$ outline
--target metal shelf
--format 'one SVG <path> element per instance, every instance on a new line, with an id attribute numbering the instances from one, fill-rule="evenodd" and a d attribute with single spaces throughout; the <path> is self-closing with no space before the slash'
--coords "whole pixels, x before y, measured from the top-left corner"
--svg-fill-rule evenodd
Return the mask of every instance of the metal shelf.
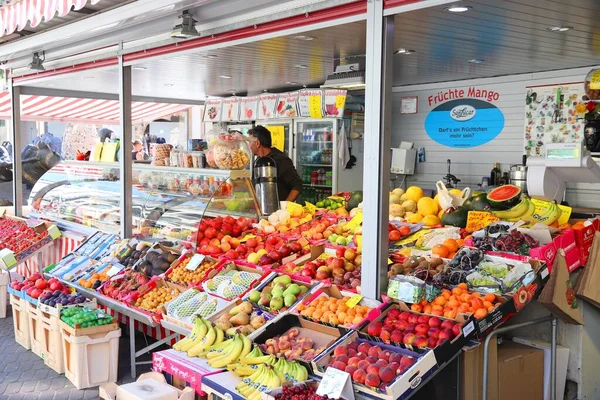
<path id="1" fill-rule="evenodd" d="M 299 163 L 300 166 L 317 167 L 326 167 L 331 168 L 334 167 L 330 164 L 309 164 Z"/>

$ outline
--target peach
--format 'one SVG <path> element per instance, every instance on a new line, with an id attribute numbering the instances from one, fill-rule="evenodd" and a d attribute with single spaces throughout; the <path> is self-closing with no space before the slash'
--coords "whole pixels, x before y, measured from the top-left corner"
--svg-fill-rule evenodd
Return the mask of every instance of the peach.
<path id="1" fill-rule="evenodd" d="M 398 317 L 398 319 L 400 319 L 404 320 L 408 322 L 409 317 L 414 314 L 411 313 L 407 311 L 403 311 L 405 312 L 400 313 Z"/>
<path id="2" fill-rule="evenodd" d="M 357 353 L 358 351 L 358 344 L 357 342 L 353 342 L 347 345 L 348 349 L 352 349 L 356 351 Z"/>
<path id="3" fill-rule="evenodd" d="M 387 315 L 388 317 L 397 318 L 401 313 L 402 312 L 398 309 L 393 309 L 389 311 Z"/>
<path id="4" fill-rule="evenodd" d="M 365 385 L 372 387 L 376 387 L 380 385 L 381 381 L 378 374 L 370 373 L 371 374 L 367 374 L 365 380 Z"/>
<path id="5" fill-rule="evenodd" d="M 390 341 L 398 343 L 402 343 L 404 336 L 403 332 L 399 330 L 395 330 L 392 334 L 389 339 Z"/>
<path id="6" fill-rule="evenodd" d="M 352 377 L 355 371 L 359 370 L 358 369 L 357 367 L 351 365 L 347 365 L 345 369 L 345 373 L 346 372 Z"/>
<path id="7" fill-rule="evenodd" d="M 345 346 L 339 346 L 335 348 L 334 352 L 334 356 L 345 355 L 349 354 L 348 353 L 347 350 L 349 349 Z"/>
<path id="8" fill-rule="evenodd" d="M 369 350 L 371 347 L 368 342 L 363 342 L 359 344 L 357 350 L 359 353 L 363 353 L 368 354 Z"/>
<path id="9" fill-rule="evenodd" d="M 461 324 L 459 323 L 457 323 L 453 326 L 452 330 L 454 337 L 459 336 L 461 332 Z"/>
<path id="10" fill-rule="evenodd" d="M 436 347 L 437 347 L 437 343 L 438 339 L 433 337 L 429 337 L 427 340 L 427 347 L 431 348 L 432 349 Z"/>
<path id="11" fill-rule="evenodd" d="M 379 354 L 379 358 L 386 361 L 389 361 L 390 357 L 392 353 L 386 349 Z"/>
<path id="12" fill-rule="evenodd" d="M 379 370 L 380 370 L 379 366 L 375 365 L 369 365 L 367 369 L 366 370 L 367 374 L 379 374 Z"/>
<path id="13" fill-rule="evenodd" d="M 406 330 L 407 325 L 409 325 L 407 321 L 403 320 L 398 320 L 394 325 L 395 328 L 403 331 Z"/>
<path id="14" fill-rule="evenodd" d="M 379 377 L 382 382 L 386 383 L 390 382 L 394 379 L 395 375 L 395 369 L 393 369 L 388 366 L 383 368 L 379 370 Z"/>
<path id="15" fill-rule="evenodd" d="M 437 344 L 437 346 L 439 346 L 448 340 L 447 338 L 439 338 Z"/>
<path id="16" fill-rule="evenodd" d="M 412 345 L 416 337 L 414 333 L 408 333 L 404 335 L 403 342 L 406 345 Z"/>
<path id="17" fill-rule="evenodd" d="M 405 328 L 405 332 L 411 333 L 415 332 L 416 325 L 412 323 L 409 323 Z"/>
<path id="18" fill-rule="evenodd" d="M 355 355 L 361 359 L 361 360 L 365 360 L 368 356 L 368 354 L 360 352 Z"/>
<path id="19" fill-rule="evenodd" d="M 350 359 L 349 357 L 348 365 L 354 366 L 358 368 L 358 365 L 360 361 L 363 361 L 358 357 L 351 357 Z"/>
<path id="20" fill-rule="evenodd" d="M 451 340 L 454 336 L 451 329 L 443 329 L 440 333 L 438 337 L 440 339 Z"/>
<path id="21" fill-rule="evenodd" d="M 400 366 L 409 366 L 413 364 L 415 360 L 412 356 L 403 356 L 400 362 Z"/>
<path id="22" fill-rule="evenodd" d="M 368 355 L 373 357 L 377 357 L 378 359 L 380 352 L 382 352 L 381 346 L 380 348 L 378 345 L 371 347 L 368 351 Z"/>
<path id="23" fill-rule="evenodd" d="M 347 351 L 348 358 L 349 357 L 356 357 L 358 353 L 357 352 L 355 349 L 348 348 Z"/>
<path id="24" fill-rule="evenodd" d="M 416 336 L 413 342 L 413 346 L 423 349 L 427 348 L 428 342 L 428 341 L 425 337 L 418 335 L 420 336 Z"/>
<path id="25" fill-rule="evenodd" d="M 368 333 L 369 335 L 378 337 L 381 333 L 383 325 L 380 321 L 376 321 L 369 325 L 368 329 Z"/>
<path id="26" fill-rule="evenodd" d="M 421 324 L 428 324 L 430 317 L 425 315 L 422 315 L 418 317 L 418 323 Z"/>
<path id="27" fill-rule="evenodd" d="M 335 360 L 341 362 L 345 364 L 348 364 L 349 360 L 349 357 L 346 355 L 344 354 L 338 355 L 340 356 L 335 357 Z"/>
<path id="28" fill-rule="evenodd" d="M 419 315 L 411 313 L 408 317 L 407 321 L 412 324 L 418 324 Z"/>
<path id="29" fill-rule="evenodd" d="M 389 362 L 392 363 L 400 363 L 403 357 L 400 353 L 391 353 L 390 357 L 389 358 Z"/>
<path id="30" fill-rule="evenodd" d="M 337 369 L 341 371 L 345 371 L 347 365 L 342 362 L 338 361 L 335 361 L 331 366 L 336 369 Z"/>
<path id="31" fill-rule="evenodd" d="M 376 357 L 370 356 L 366 358 L 366 362 L 367 361 L 372 364 L 375 364 L 378 360 L 378 358 Z"/>
<path id="32" fill-rule="evenodd" d="M 381 332 L 380 337 L 382 340 L 386 342 L 391 340 L 392 332 L 392 331 L 385 330 Z"/>
<path id="33" fill-rule="evenodd" d="M 371 364 L 366 360 L 362 360 L 358 363 L 357 367 L 366 371 Z"/>
<path id="34" fill-rule="evenodd" d="M 439 327 L 441 324 L 441 320 L 437 317 L 433 317 L 429 319 L 428 324 L 429 326 L 433 328 L 434 327 Z"/>
<path id="35" fill-rule="evenodd" d="M 400 366 L 399 362 L 392 362 L 387 365 L 386 368 L 390 368 L 391 369 L 395 372 Z"/>
<path id="36" fill-rule="evenodd" d="M 388 365 L 388 362 L 382 359 L 379 360 L 374 364 L 380 368 L 382 368 Z"/>
<path id="37" fill-rule="evenodd" d="M 365 370 L 361 369 L 357 369 L 352 375 L 352 378 L 355 382 L 363 384 L 365 383 L 365 380 L 367 375 Z"/>
<path id="38" fill-rule="evenodd" d="M 452 330 L 453 327 L 455 323 L 451 320 L 445 320 L 441 323 L 440 327 L 441 329 L 445 329 Z"/>
<path id="39" fill-rule="evenodd" d="M 427 331 L 427 337 L 438 339 L 440 331 L 440 329 L 435 327 L 431 328 Z"/>
<path id="40" fill-rule="evenodd" d="M 419 323 L 421 324 L 416 325 L 415 329 L 415 333 L 421 335 L 426 335 L 426 334 L 429 329 L 430 328 L 428 324 L 423 323 Z"/>

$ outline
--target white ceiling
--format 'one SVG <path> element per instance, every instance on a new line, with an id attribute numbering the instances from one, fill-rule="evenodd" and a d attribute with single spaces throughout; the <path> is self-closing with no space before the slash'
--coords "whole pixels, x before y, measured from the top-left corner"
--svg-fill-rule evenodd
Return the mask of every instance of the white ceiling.
<path id="1" fill-rule="evenodd" d="M 459 14 L 447 12 L 443 6 L 400 14 L 395 17 L 395 47 L 417 50 L 413 55 L 394 55 L 394 82 L 395 86 L 581 67 L 600 64 L 600 7 L 597 0 L 472 0 L 459 3 L 473 7 L 469 12 Z M 174 56 L 165 59 L 139 64 L 145 70 L 133 69 L 134 95 L 184 99 L 203 100 L 205 95 L 226 95 L 230 88 L 241 94 L 293 89 L 303 86 L 319 86 L 332 72 L 337 58 L 365 54 L 365 22 L 355 23 L 308 32 L 315 40 L 306 41 L 283 37 L 206 52 Z M 37 85 L 62 89 L 117 93 L 118 75 L 116 70 L 89 71 L 73 76 L 59 78 Z M 561 33 L 550 32 L 546 29 L 553 26 L 572 26 L 572 30 Z M 470 58 L 485 60 L 482 64 L 469 63 Z M 232 79 L 222 79 L 220 75 L 230 75 Z M 298 82 L 291 86 L 285 82 Z"/>

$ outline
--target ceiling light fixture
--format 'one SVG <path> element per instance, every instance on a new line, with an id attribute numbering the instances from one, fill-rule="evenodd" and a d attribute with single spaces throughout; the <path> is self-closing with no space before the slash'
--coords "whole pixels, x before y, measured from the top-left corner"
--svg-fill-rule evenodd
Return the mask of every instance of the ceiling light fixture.
<path id="1" fill-rule="evenodd" d="M 307 65 L 301 64 L 296 64 L 295 67 L 301 69 L 307 69 L 308 67 Z"/>
<path id="2" fill-rule="evenodd" d="M 293 37 L 295 38 L 293 39 L 307 41 L 311 41 L 315 39 L 316 39 L 316 37 L 307 35 L 297 35 Z"/>
<path id="3" fill-rule="evenodd" d="M 482 59 L 470 59 L 466 62 L 474 64 L 482 64 L 486 61 Z"/>
<path id="4" fill-rule="evenodd" d="M 232 77 L 228 75 L 220 75 L 220 78 L 225 79 L 231 79 Z"/>
<path id="5" fill-rule="evenodd" d="M 416 52 L 416 50 L 408 49 L 404 49 L 402 48 L 393 53 L 396 54 L 402 54 L 407 55 L 412 54 Z"/>
<path id="6" fill-rule="evenodd" d="M 363 67 L 362 69 L 360 63 L 354 63 L 352 64 L 348 64 L 337 66 L 333 74 L 328 76 L 327 79 L 321 88 L 331 88 L 346 89 L 350 90 L 355 89 L 365 89 L 365 72 Z"/>
<path id="7" fill-rule="evenodd" d="M 46 53 L 42 52 L 42 57 L 44 58 L 40 58 L 39 53 L 35 52 L 33 56 L 32 62 L 28 66 L 30 70 L 35 71 L 45 71 L 45 69 L 43 65 L 43 63 L 45 60 L 45 54 Z"/>
<path id="8" fill-rule="evenodd" d="M 174 38 L 185 39 L 193 37 L 202 36 L 197 30 L 195 26 L 197 21 L 193 17 L 186 9 L 178 19 L 175 26 L 173 28 L 171 33 L 171 37 Z"/>
<path id="9" fill-rule="evenodd" d="M 472 9 L 472 7 L 470 6 L 459 5 L 455 5 L 446 8 L 446 11 L 454 13 L 459 13 L 466 12 Z"/>
<path id="10" fill-rule="evenodd" d="M 144 71 L 148 69 L 145 67 L 139 66 L 135 66 L 131 68 L 135 69 L 133 70 L 137 70 Z"/>
<path id="11" fill-rule="evenodd" d="M 548 27 L 547 30 L 553 32 L 565 32 L 573 29 L 573 27 L 569 26 L 555 26 L 551 27 Z"/>

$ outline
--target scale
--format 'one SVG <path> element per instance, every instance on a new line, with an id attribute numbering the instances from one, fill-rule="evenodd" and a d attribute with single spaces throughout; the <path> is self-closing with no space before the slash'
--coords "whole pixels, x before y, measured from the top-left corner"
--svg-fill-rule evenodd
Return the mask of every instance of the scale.
<path id="1" fill-rule="evenodd" d="M 528 194 L 533 197 L 562 202 L 566 188 L 566 183 L 600 183 L 600 167 L 581 143 L 554 143 L 546 145 L 546 157 L 532 156 L 527 159 L 527 182 Z"/>

